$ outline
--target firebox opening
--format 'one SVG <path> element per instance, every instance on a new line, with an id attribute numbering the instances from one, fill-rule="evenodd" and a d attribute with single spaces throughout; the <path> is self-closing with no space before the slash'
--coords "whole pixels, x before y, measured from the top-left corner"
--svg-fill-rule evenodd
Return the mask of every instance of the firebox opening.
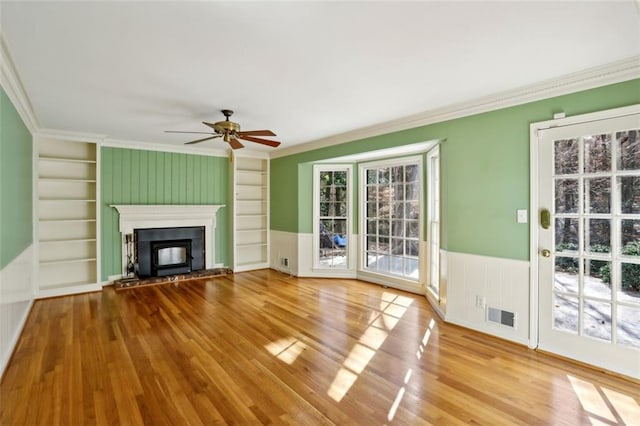
<path id="1" fill-rule="evenodd" d="M 205 261 L 204 227 L 177 227 L 173 228 L 155 228 L 135 229 L 134 233 L 136 260 L 136 270 L 138 277 L 164 276 L 188 273 L 204 269 Z"/>

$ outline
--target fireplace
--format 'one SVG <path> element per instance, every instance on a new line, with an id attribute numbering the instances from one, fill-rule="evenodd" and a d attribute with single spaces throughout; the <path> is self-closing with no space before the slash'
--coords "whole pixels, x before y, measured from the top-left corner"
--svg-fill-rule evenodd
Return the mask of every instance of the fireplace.
<path id="1" fill-rule="evenodd" d="M 197 248 L 192 241 L 190 251 L 191 271 L 202 269 L 209 269 L 224 266 L 215 263 L 216 221 L 216 213 L 225 205 L 110 205 L 119 212 L 119 228 L 121 235 L 121 244 L 122 275 L 110 276 L 109 280 L 133 276 L 134 269 L 133 260 L 135 250 L 133 246 L 134 232 L 142 230 L 149 230 L 154 231 L 171 228 L 193 228 L 204 229 L 204 236 L 200 235 L 198 244 L 202 248 Z M 181 268 L 186 268 L 189 261 L 186 247 L 180 246 L 159 246 L 160 250 L 157 254 L 162 264 L 155 272 L 170 275 L 169 271 L 172 267 Z M 194 236 L 173 236 L 167 237 L 162 234 L 157 234 L 150 238 L 143 233 L 143 245 L 142 250 L 146 250 L 144 254 L 149 266 L 140 266 L 140 251 L 136 260 L 138 272 L 150 277 L 152 273 L 153 252 L 150 243 L 152 239 L 158 242 L 173 242 L 177 240 L 193 240 Z M 184 262 L 178 262 L 182 257 L 186 258 Z M 175 247 L 170 251 L 161 249 Z M 203 258 L 199 258 L 198 253 L 202 253 Z"/>
<path id="2" fill-rule="evenodd" d="M 138 277 L 162 276 L 187 273 L 204 269 L 205 265 L 204 227 L 174 227 L 168 228 L 134 229 L 135 250 L 137 263 L 137 273 Z"/>

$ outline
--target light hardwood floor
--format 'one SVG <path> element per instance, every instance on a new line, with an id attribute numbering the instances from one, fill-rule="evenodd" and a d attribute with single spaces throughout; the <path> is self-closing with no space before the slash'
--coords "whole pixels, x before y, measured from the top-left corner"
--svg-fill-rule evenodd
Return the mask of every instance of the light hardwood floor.
<path id="1" fill-rule="evenodd" d="M 36 301 L 11 362 L 0 385 L 0 425 L 170 424 L 175 425 L 224 424 L 470 424 L 631 424 L 640 422 L 640 392 L 638 384 L 608 375 L 469 330 L 443 323 L 423 297 L 353 280 L 296 279 L 269 269 L 223 277 L 116 292 L 108 287 L 103 292 Z"/>

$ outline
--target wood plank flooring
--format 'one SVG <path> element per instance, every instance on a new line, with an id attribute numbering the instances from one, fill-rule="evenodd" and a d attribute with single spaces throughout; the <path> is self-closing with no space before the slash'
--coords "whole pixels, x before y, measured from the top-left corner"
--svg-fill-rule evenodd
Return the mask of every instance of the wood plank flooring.
<path id="1" fill-rule="evenodd" d="M 640 394 L 639 385 L 472 331 L 441 322 L 423 297 L 353 280 L 296 279 L 269 269 L 208 279 L 115 292 L 111 287 L 102 292 L 36 301 L 17 348 L 0 385 L 0 425 L 109 425 L 294 424 L 298 425 L 333 424 L 567 424 L 632 424 L 640 422 Z"/>

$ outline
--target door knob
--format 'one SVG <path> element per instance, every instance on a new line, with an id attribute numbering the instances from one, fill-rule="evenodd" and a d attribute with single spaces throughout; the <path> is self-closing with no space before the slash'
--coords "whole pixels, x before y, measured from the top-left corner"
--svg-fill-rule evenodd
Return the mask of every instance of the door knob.
<path id="1" fill-rule="evenodd" d="M 542 256 L 547 258 L 550 257 L 551 253 L 549 249 L 543 249 L 542 248 L 541 253 Z"/>

